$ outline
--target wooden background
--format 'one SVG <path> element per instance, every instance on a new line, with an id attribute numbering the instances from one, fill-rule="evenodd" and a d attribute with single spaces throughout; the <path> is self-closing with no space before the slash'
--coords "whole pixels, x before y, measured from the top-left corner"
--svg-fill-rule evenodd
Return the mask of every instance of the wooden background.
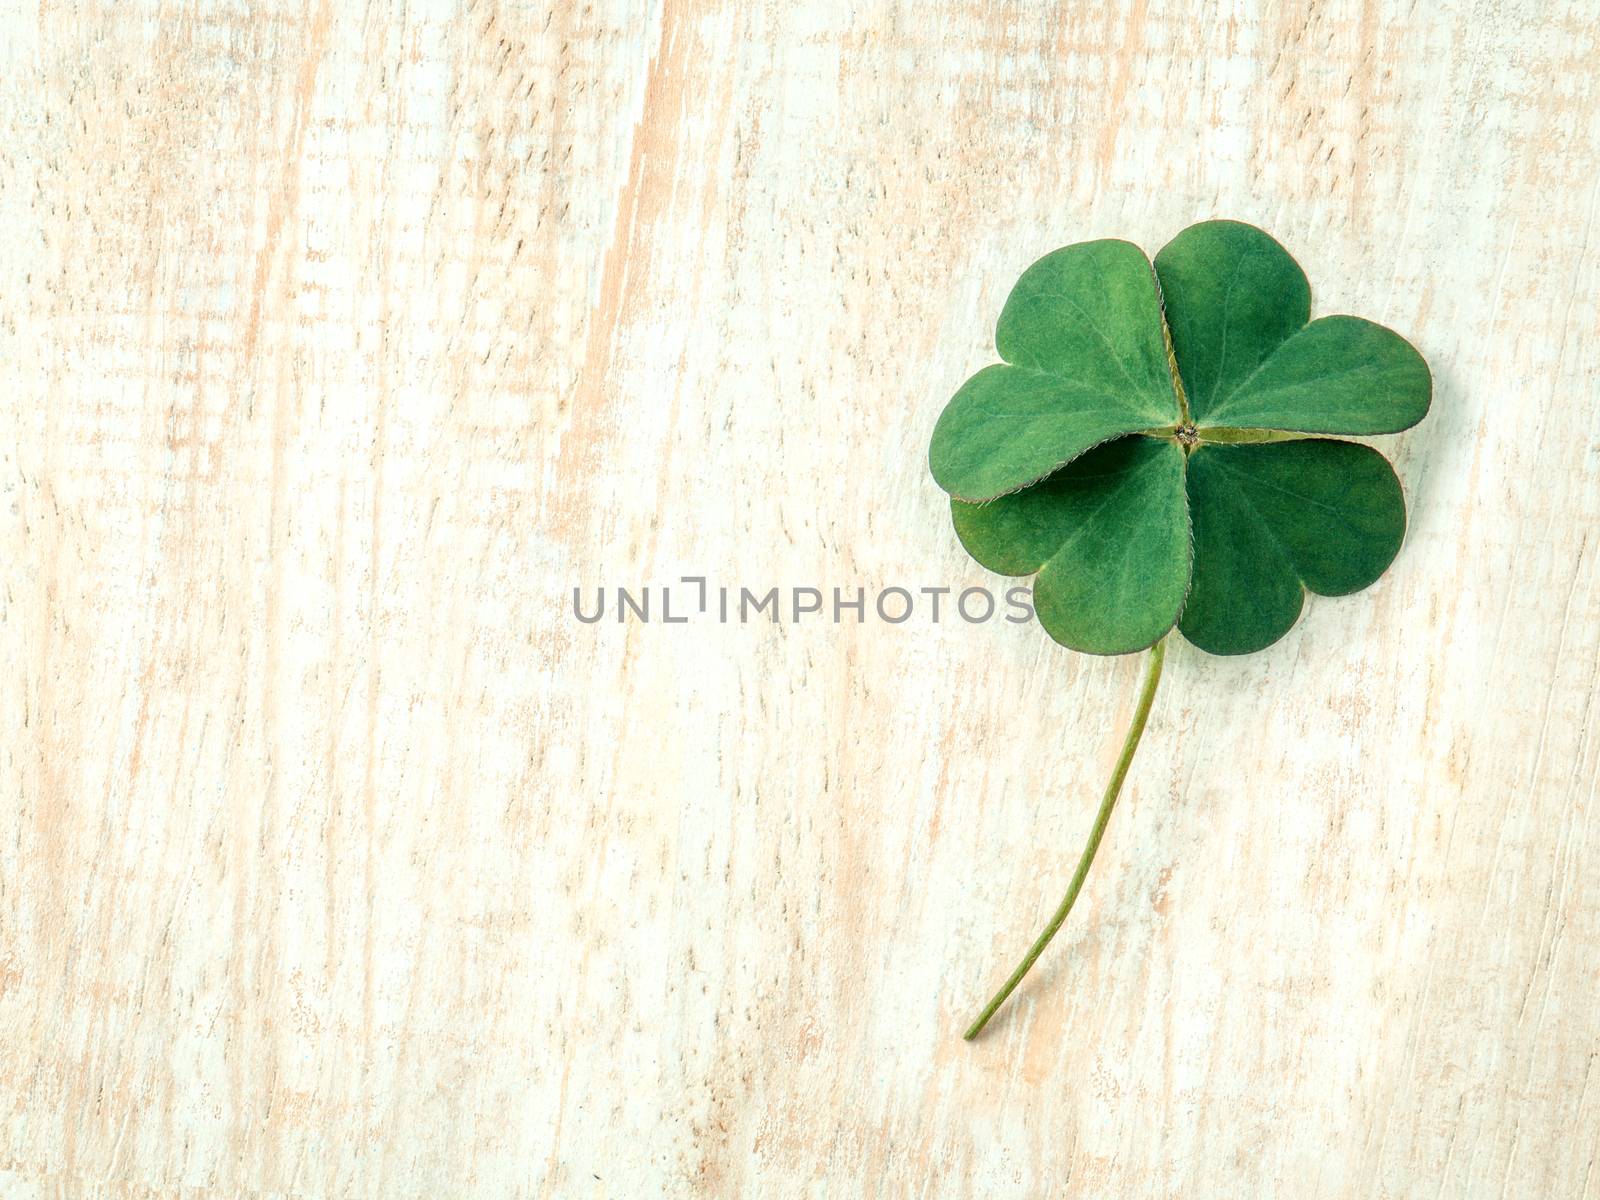
<path id="1" fill-rule="evenodd" d="M 1588 2 L 1068 3 L 275 3 L 83 0 L 0 7 L 0 1187 L 3 1197 L 1589 1197 L 1600 1195 L 1600 336 L 1600 17 Z M 958 548 L 923 454 L 941 403 L 992 351 L 993 318 L 1018 271 L 1047 248 L 1110 233 L 1156 248 L 1187 223 L 1219 214 L 1263 224 L 1306 265 L 1318 313 L 1351 311 L 1392 325 L 1422 348 L 1437 378 L 1433 415 L 1387 447 L 1406 483 L 1413 524 L 1395 569 L 1360 597 L 1313 601 L 1294 633 L 1262 655 L 1224 661 L 1179 645 L 1084 902 L 1012 1009 L 974 1046 L 958 1033 L 1059 898 L 1130 710 L 1141 663 L 1072 655 L 1027 626 L 928 621 L 579 624 L 570 589 L 670 584 L 684 574 L 751 588 L 992 585 Z"/>

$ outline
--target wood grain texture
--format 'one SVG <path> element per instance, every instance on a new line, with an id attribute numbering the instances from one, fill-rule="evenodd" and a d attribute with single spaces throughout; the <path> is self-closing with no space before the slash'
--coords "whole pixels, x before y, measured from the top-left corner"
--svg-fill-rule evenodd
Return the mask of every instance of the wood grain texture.
<path id="1" fill-rule="evenodd" d="M 311 3 L 61 0 L 0 10 L 0 1197 L 1201 1196 L 1600 1197 L 1600 408 L 1600 21 L 1588 0 L 1060 3 Z M 992 1033 L 969 1047 L 957 1035 L 1060 897 L 1132 704 L 1140 663 L 1071 655 L 1031 628 L 944 620 L 579 624 L 573 585 L 867 588 L 992 585 L 959 549 L 923 456 L 941 403 L 992 351 L 992 321 L 1019 270 L 1054 245 L 1112 234 L 1155 248 L 1189 222 L 1218 214 L 1263 224 L 1305 264 L 1317 313 L 1356 312 L 1405 332 L 1435 369 L 1434 413 L 1391 449 L 1412 505 L 1408 542 L 1391 574 L 1360 597 L 1312 601 L 1294 633 L 1262 655 L 1225 661 L 1176 645 L 1131 782 L 1078 912 Z"/>

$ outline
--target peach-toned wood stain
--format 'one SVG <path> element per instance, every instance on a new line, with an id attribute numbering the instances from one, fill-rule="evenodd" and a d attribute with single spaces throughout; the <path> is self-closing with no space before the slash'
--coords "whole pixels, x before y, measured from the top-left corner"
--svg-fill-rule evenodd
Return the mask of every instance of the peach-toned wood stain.
<path id="1" fill-rule="evenodd" d="M 0 1197 L 1600 1197 L 1600 74 L 1600 20 L 1587 0 L 1468 3 L 623 3 L 66 2 L 0 6 Z M 1405 333 L 1436 372 L 1431 417 L 1386 446 L 1407 488 L 1412 527 L 1395 568 L 1364 595 L 1310 601 L 1300 626 L 1264 654 L 1225 661 L 1176 643 L 1139 757 L 1078 911 L 1009 1007 L 976 1045 L 958 1036 L 1061 896 L 1130 711 L 1141 663 L 1072 655 L 1027 626 L 870 617 L 879 588 L 1002 586 L 962 554 L 924 463 L 928 433 L 951 390 L 992 356 L 993 318 L 1022 267 L 1058 244 L 1114 234 L 1150 248 L 1211 215 L 1263 224 L 1307 267 L 1317 313 L 1357 312 Z M 580 624 L 571 589 L 672 584 L 688 574 L 717 587 L 867 589 L 870 618 Z"/>

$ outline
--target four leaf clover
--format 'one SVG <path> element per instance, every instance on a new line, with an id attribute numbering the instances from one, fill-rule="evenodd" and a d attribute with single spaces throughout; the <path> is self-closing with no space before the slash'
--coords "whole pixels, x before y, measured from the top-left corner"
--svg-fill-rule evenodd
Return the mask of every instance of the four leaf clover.
<path id="1" fill-rule="evenodd" d="M 1162 670 L 1166 635 L 1175 627 L 1193 644 L 1214 654 L 1252 653 L 1280 639 L 1300 617 L 1305 591 L 1341 596 L 1374 583 L 1398 553 L 1407 523 L 1401 486 L 1386 458 L 1366 445 L 1319 435 L 1392 434 L 1416 424 L 1430 408 L 1431 376 L 1425 361 L 1403 337 L 1352 315 L 1310 319 L 1310 290 L 1305 275 L 1282 246 L 1253 225 L 1211 220 L 1184 230 L 1150 262 L 1138 247 L 1118 239 L 1080 243 L 1048 254 L 1023 272 L 1002 310 L 995 339 L 1002 362 L 980 369 L 948 402 L 934 430 L 929 458 L 935 481 L 950 494 L 955 532 L 976 561 L 1003 575 L 1034 575 L 1034 608 L 1047 633 L 1070 648 L 1102 655 L 1152 649 L 1134 717 L 1068 891 L 1048 925 L 964 1036 L 974 1038 L 1024 977 L 1065 920 L 1084 883 L 1146 723 Z"/>
<path id="2" fill-rule="evenodd" d="M 1389 462 L 1369 446 L 1310 435 L 1395 433 L 1418 422 L 1428 410 L 1432 383 L 1426 362 L 1403 338 L 1378 324 L 1346 315 L 1309 320 L 1310 291 L 1305 275 L 1281 245 L 1253 225 L 1213 220 L 1185 229 L 1150 262 L 1137 246 L 1118 240 L 1089 241 L 1054 251 L 1023 272 L 1001 312 L 995 341 L 1003 361 L 972 375 L 947 405 L 934 431 L 929 457 L 934 478 L 951 496 L 955 532 L 976 561 L 1003 575 L 1032 575 L 1039 621 L 1053 638 L 1070 648 L 1105 655 L 1150 647 L 1175 626 L 1198 647 L 1219 655 L 1255 652 L 1282 637 L 1298 618 L 1306 589 L 1328 596 L 1355 592 L 1375 581 L 1397 554 L 1406 525 L 1402 492 Z"/>

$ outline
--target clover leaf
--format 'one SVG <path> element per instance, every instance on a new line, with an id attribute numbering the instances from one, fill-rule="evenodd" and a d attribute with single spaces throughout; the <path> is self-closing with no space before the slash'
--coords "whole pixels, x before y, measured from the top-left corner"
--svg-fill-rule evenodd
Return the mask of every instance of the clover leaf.
<path id="1" fill-rule="evenodd" d="M 1140 706 L 1072 887 L 1053 921 L 967 1037 L 975 1036 L 1055 933 L 1081 886 L 1142 730 L 1161 670 L 1165 637 L 1175 626 L 1190 643 L 1217 655 L 1263 650 L 1287 633 L 1301 614 L 1306 590 L 1333 597 L 1374 583 L 1398 554 L 1406 524 L 1403 493 L 1388 460 L 1367 445 L 1317 435 L 1374 435 L 1409 429 L 1428 412 L 1432 376 L 1417 350 L 1392 330 L 1351 315 L 1310 319 L 1310 284 L 1289 253 L 1262 230 L 1234 221 L 1207 221 L 1184 230 L 1151 261 L 1132 243 L 1106 239 L 1067 246 L 1040 259 L 1021 275 L 1000 313 L 995 342 L 1002 361 L 972 375 L 947 404 L 933 432 L 929 460 L 934 479 L 951 497 L 952 520 L 961 543 L 980 564 L 1003 575 L 1033 575 L 1035 612 L 1050 637 L 1075 650 L 1109 655 L 1153 648 Z"/>

